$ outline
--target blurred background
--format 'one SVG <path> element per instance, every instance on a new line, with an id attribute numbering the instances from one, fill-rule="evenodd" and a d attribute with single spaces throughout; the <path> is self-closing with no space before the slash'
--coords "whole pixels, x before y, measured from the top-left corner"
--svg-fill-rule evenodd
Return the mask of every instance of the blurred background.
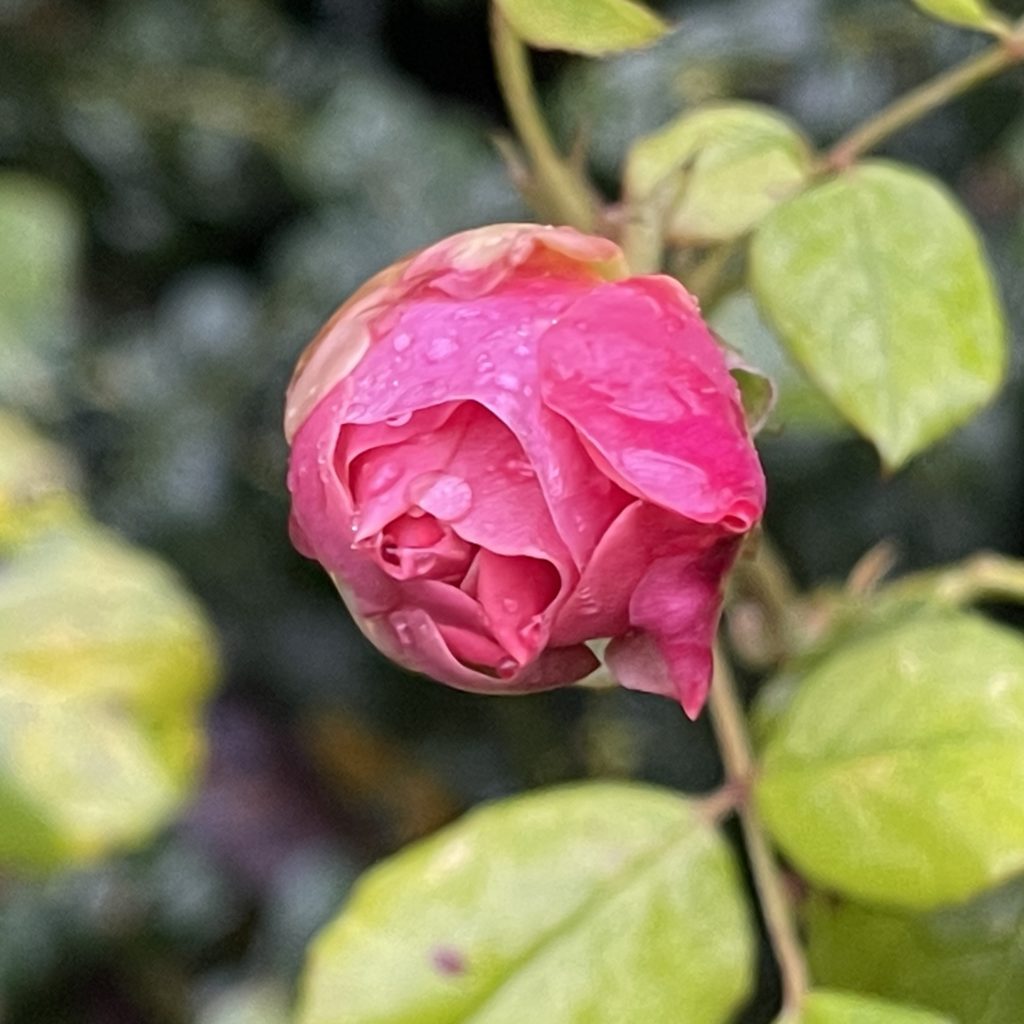
<path id="1" fill-rule="evenodd" d="M 208 754 L 198 787 L 175 822 L 140 850 L 40 878 L 0 876 L 0 1019 L 6 1024 L 267 1024 L 285 1022 L 305 944 L 366 866 L 486 799 L 561 780 L 595 776 L 641 778 L 698 792 L 720 779 L 705 719 L 693 725 L 668 701 L 620 691 L 573 690 L 512 700 L 480 699 L 407 676 L 383 661 L 356 632 L 325 576 L 288 545 L 281 402 L 293 361 L 320 323 L 366 276 L 410 250 L 463 227 L 530 216 L 507 177 L 493 139 L 508 129 L 490 68 L 484 0 L 0 0 L 0 305 L 20 312 L 16 331 L 0 320 L 0 402 L 70 453 L 94 517 L 172 564 L 212 619 L 221 655 L 221 679 L 204 717 Z M 973 35 L 933 24 L 901 0 L 711 0 L 657 5 L 683 27 L 654 50 L 598 63 L 541 54 L 536 70 L 563 143 L 584 145 L 611 199 L 627 143 L 693 102 L 738 95 L 777 105 L 824 144 L 904 90 L 983 45 Z M 804 584 L 841 578 L 877 540 L 894 540 L 903 567 L 930 565 L 986 547 L 1023 555 L 1024 440 L 1019 353 L 1005 395 L 992 409 L 892 480 L 882 480 L 869 446 L 818 424 L 761 439 L 771 488 L 768 524 Z M 985 87 L 900 135 L 888 152 L 934 172 L 956 191 L 982 227 L 1017 334 L 1024 314 L 1024 93 L 1020 71 Z M 748 1022 L 773 1017 L 773 983 L 767 978 Z M 742 327 L 751 317 L 740 301 L 721 314 Z"/>

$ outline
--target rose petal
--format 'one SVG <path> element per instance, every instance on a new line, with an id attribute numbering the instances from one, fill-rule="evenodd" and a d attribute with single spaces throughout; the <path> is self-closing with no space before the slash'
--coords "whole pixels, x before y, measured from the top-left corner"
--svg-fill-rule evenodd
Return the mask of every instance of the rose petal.
<path id="1" fill-rule="evenodd" d="M 541 375 L 545 402 L 576 426 L 600 465 L 627 491 L 699 522 L 720 523 L 737 532 L 748 530 L 760 517 L 764 502 L 764 478 L 747 434 L 737 388 L 708 329 L 700 319 L 692 298 L 670 277 L 648 277 L 598 286 L 579 299 L 541 338 Z"/>
<path id="2" fill-rule="evenodd" d="M 396 660 L 459 689 L 477 693 L 524 693 L 560 687 L 586 676 L 597 667 L 596 657 L 585 647 L 549 649 L 524 670 L 506 679 L 497 678 L 464 665 L 453 655 L 433 618 L 420 607 L 404 607 L 365 629 L 372 641 Z M 401 644 L 395 637 L 397 628 L 408 641 Z M 397 647 L 405 654 L 394 655 L 389 652 Z M 391 640 L 381 636 L 385 630 L 391 633 Z"/>
<path id="3" fill-rule="evenodd" d="M 401 429 L 378 424 L 367 427 L 350 426 L 343 431 L 335 459 L 336 470 L 342 483 L 347 485 L 359 514 L 359 526 L 354 538 L 358 542 L 371 537 L 415 505 L 430 490 L 425 486 L 415 495 L 414 484 L 435 473 L 435 480 L 450 462 L 472 421 L 472 408 L 463 403 L 447 403 L 444 420 L 433 429 L 426 429 L 439 420 L 435 410 L 421 410 Z M 382 436 L 386 441 L 388 429 L 395 431 L 397 443 L 386 444 L 359 452 L 374 436 Z M 408 427 L 422 427 L 421 431 L 401 440 Z M 351 458 L 351 451 L 361 453 Z"/>
<path id="4" fill-rule="evenodd" d="M 425 577 L 457 583 L 463 578 L 475 554 L 475 548 L 454 534 L 450 527 L 440 523 L 431 516 L 419 516 L 403 515 L 392 522 L 374 538 L 371 548 L 382 570 L 394 579 L 403 580 Z"/>
<path id="5" fill-rule="evenodd" d="M 630 601 L 630 622 L 636 631 L 612 640 L 606 651 L 606 661 L 615 678 L 627 688 L 676 696 L 689 718 L 696 718 L 706 699 L 712 673 L 712 646 L 721 610 L 723 578 L 738 551 L 738 540 L 726 539 L 699 557 L 680 555 L 661 558 L 651 563 Z"/>
<path id="6" fill-rule="evenodd" d="M 530 662 L 548 642 L 550 617 L 548 613 L 562 588 L 559 574 L 550 562 L 528 557 L 506 557 L 483 548 L 480 552 L 475 595 L 483 610 L 490 628 L 505 650 L 521 665 Z"/>
<path id="7" fill-rule="evenodd" d="M 442 296 L 422 297 L 399 313 L 391 333 L 373 346 L 345 384 L 351 393 L 348 416 L 359 424 L 379 424 L 414 414 L 433 405 L 456 400 L 479 402 L 510 430 L 524 450 L 519 462 L 526 472 L 535 471 L 551 518 L 577 566 L 583 565 L 609 523 L 630 498 L 596 469 L 572 427 L 541 404 L 536 354 L 537 338 L 582 291 L 585 285 L 539 277 L 511 282 L 496 292 L 471 301 L 457 301 Z M 396 348 L 394 341 L 409 338 Z"/>
<path id="8" fill-rule="evenodd" d="M 635 501 L 621 512 L 602 538 L 585 568 L 577 586 L 560 609 L 551 635 L 552 643 L 573 644 L 597 637 L 616 636 L 628 630 L 630 599 L 653 560 L 669 555 L 682 554 L 695 558 L 719 539 L 721 533 L 716 529 L 684 519 L 677 514 L 642 501 Z"/>

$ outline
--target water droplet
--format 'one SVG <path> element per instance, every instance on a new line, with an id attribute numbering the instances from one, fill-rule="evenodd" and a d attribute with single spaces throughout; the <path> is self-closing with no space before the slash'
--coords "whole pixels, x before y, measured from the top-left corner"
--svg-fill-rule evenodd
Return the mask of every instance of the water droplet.
<path id="1" fill-rule="evenodd" d="M 529 355 L 531 350 L 528 346 L 524 344 L 520 344 L 515 347 L 513 351 L 517 356 L 524 357 Z"/>
<path id="2" fill-rule="evenodd" d="M 502 599 L 502 606 L 505 612 L 509 614 L 513 614 L 519 610 L 519 603 L 513 598 L 507 597 Z"/>
<path id="3" fill-rule="evenodd" d="M 523 395 L 526 397 L 530 397 L 533 395 L 534 391 L 533 387 L 530 385 L 525 385 L 522 390 Z"/>
<path id="4" fill-rule="evenodd" d="M 495 379 L 495 383 L 501 388 L 507 391 L 514 391 L 518 390 L 520 383 L 519 378 L 513 374 L 507 373 L 499 373 Z"/>
<path id="5" fill-rule="evenodd" d="M 437 336 L 431 340 L 426 353 L 426 358 L 432 362 L 439 362 L 455 354 L 458 350 L 458 344 L 453 338 L 446 336 Z"/>
<path id="6" fill-rule="evenodd" d="M 390 384 L 392 388 L 397 388 L 400 384 L 400 380 L 397 378 L 391 378 Z"/>
<path id="7" fill-rule="evenodd" d="M 525 478 L 531 478 L 535 476 L 536 472 L 530 462 L 524 458 L 513 458 L 506 461 L 505 468 L 510 472 Z"/>
<path id="8" fill-rule="evenodd" d="M 579 603 L 579 610 L 582 615 L 589 616 L 595 615 L 600 611 L 600 607 L 589 587 L 584 586 L 579 589 L 577 596 Z"/>
<path id="9" fill-rule="evenodd" d="M 486 353 L 481 353 L 476 360 L 476 368 L 481 373 L 487 373 L 493 370 L 494 366 L 493 362 Z"/>
<path id="10" fill-rule="evenodd" d="M 357 419 L 366 413 L 366 406 L 359 403 L 351 403 L 346 410 L 346 418 L 351 419 Z"/>
<path id="11" fill-rule="evenodd" d="M 506 679 L 510 678 L 515 675 L 518 670 L 518 662 L 514 659 L 510 657 L 500 659 L 496 666 L 497 673 L 501 678 Z"/>
<path id="12" fill-rule="evenodd" d="M 439 519 L 448 522 L 456 521 L 468 513 L 472 504 L 472 489 L 464 479 L 455 475 L 437 472 L 423 474 L 415 479 L 409 487 L 409 501 Z"/>
<path id="13" fill-rule="evenodd" d="M 399 427 L 408 423 L 412 415 L 411 411 L 404 412 L 392 415 L 385 418 L 385 423 L 390 426 Z"/>
<path id="14" fill-rule="evenodd" d="M 380 464 L 365 483 L 365 489 L 367 496 L 378 496 L 393 485 L 401 475 L 401 471 L 397 464 L 390 462 Z"/>
<path id="15" fill-rule="evenodd" d="M 410 646 L 412 642 L 412 635 L 408 623 L 402 619 L 398 619 L 392 618 L 391 622 L 397 638 L 400 644 L 404 647 Z"/>
<path id="16" fill-rule="evenodd" d="M 410 346 L 412 339 L 410 335 L 406 333 L 399 333 L 394 338 L 392 343 L 395 350 L 399 352 L 405 351 Z"/>

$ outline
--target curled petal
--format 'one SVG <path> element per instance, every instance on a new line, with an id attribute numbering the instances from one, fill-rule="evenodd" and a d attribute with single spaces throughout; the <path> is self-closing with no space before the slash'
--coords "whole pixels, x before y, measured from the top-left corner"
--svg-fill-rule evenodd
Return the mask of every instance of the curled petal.
<path id="1" fill-rule="evenodd" d="M 738 392 L 711 334 L 701 320 L 694 301 L 676 282 L 662 276 L 600 285 L 581 296 L 541 338 L 541 377 L 545 402 L 575 426 L 597 461 L 623 489 L 699 523 L 719 523 L 736 533 L 747 531 L 760 517 L 764 503 L 764 478 L 746 430 Z"/>
<path id="2" fill-rule="evenodd" d="M 721 610 L 723 579 L 738 550 L 738 540 L 728 538 L 698 557 L 679 555 L 658 559 L 649 566 L 630 601 L 629 616 L 633 630 L 612 641 L 605 653 L 608 665 L 617 680 L 626 687 L 675 697 L 691 719 L 696 718 L 706 699 L 712 672 L 712 646 Z"/>

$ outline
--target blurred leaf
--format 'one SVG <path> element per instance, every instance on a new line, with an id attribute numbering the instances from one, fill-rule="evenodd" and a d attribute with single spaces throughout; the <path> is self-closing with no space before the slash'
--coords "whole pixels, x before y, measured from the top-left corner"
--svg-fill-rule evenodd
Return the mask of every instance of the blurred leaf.
<path id="1" fill-rule="evenodd" d="M 956 1024 L 952 1020 L 921 1009 L 866 998 L 851 994 L 821 990 L 808 993 L 798 1014 L 793 1019 L 785 1018 L 786 1024 Z"/>
<path id="2" fill-rule="evenodd" d="M 966 420 L 992 397 L 1002 378 L 1006 361 L 1004 329 L 998 297 L 976 233 L 950 195 L 926 176 L 889 163 L 869 161 L 784 204 L 767 217 L 756 232 L 751 249 L 751 283 L 756 298 L 793 356 L 851 424 L 875 444 L 887 468 L 894 469 Z"/>
<path id="3" fill-rule="evenodd" d="M 289 1024 L 291 1017 L 288 998 L 283 988 L 273 981 L 266 980 L 257 982 L 249 982 L 237 985 L 221 993 L 201 1011 L 197 1024 Z"/>
<path id="4" fill-rule="evenodd" d="M 200 722 L 201 702 L 213 679 L 215 661 L 209 632 L 195 605 L 163 564 L 97 528 L 84 525 L 40 536 L 19 548 L 3 563 L 0 587 L 0 808 L 5 824 L 0 833 L 0 862 L 23 868 L 45 868 L 98 857 L 113 848 L 142 841 L 176 811 L 194 775 L 201 746 Z"/>
<path id="5" fill-rule="evenodd" d="M 773 333 L 763 321 L 749 292 L 739 291 L 727 296 L 713 306 L 708 317 L 708 322 L 727 344 L 774 382 L 776 394 L 775 404 L 767 420 L 767 426 L 827 433 L 845 429 L 839 418 L 820 392 L 792 362 Z"/>
<path id="6" fill-rule="evenodd" d="M 1024 638 L 973 613 L 918 618 L 841 647 L 812 667 L 776 720 L 767 741 L 756 793 L 767 827 L 796 866 L 814 881 L 855 897 L 909 907 L 926 908 L 965 899 L 1024 869 Z"/>
<path id="7" fill-rule="evenodd" d="M 55 361 L 66 348 L 70 333 L 70 307 L 80 241 L 79 218 L 64 195 L 44 182 L 21 173 L 7 172 L 0 174 L 0 358 L 0 401 L 24 407 L 38 408 L 51 403 Z"/>
<path id="8" fill-rule="evenodd" d="M 38 435 L 20 418 L 0 408 L 0 552 L 40 530 L 74 517 L 80 510 L 79 502 L 73 493 L 77 486 L 77 473 L 71 461 L 60 448 Z"/>
<path id="9" fill-rule="evenodd" d="M 587 784 L 536 793 L 486 807 L 375 868 L 357 887 L 350 905 L 317 939 L 307 966 L 299 1024 L 336 1024 L 373 1021 L 377 1024 L 452 1024 L 472 1019 L 480 1024 L 563 1024 L 570 1019 L 595 1024 L 641 1024 L 670 1019 L 679 1024 L 725 1024 L 750 990 L 754 941 L 736 867 L 726 844 L 692 806 L 673 793 L 633 785 Z"/>
<path id="10" fill-rule="evenodd" d="M 1018 879 L 967 904 L 923 914 L 903 913 L 891 909 L 861 906 L 816 895 L 809 901 L 805 918 L 809 937 L 809 955 L 813 973 L 823 983 L 931 1007 L 967 1024 L 1019 1024 L 1024 1000 L 1024 881 Z"/>
<path id="11" fill-rule="evenodd" d="M 593 56 L 600 56 L 638 48 L 653 43 L 669 31 L 668 26 L 650 9 L 632 0 L 495 0 L 501 12 L 518 35 L 532 46 L 544 49 L 555 49 Z"/>
<path id="12" fill-rule="evenodd" d="M 949 23 L 982 30 L 997 31 L 1006 24 L 999 14 L 981 0 L 911 0 L 914 4 L 924 12 Z"/>
<path id="13" fill-rule="evenodd" d="M 798 131 L 784 119 L 769 109 L 752 104 L 738 103 L 708 106 L 683 115 L 663 129 L 636 142 L 629 155 L 625 175 L 626 194 L 632 203 L 654 202 L 665 207 L 665 235 L 678 242 L 711 242 L 727 240 L 743 235 L 779 203 L 790 196 L 806 182 L 811 166 L 810 147 Z"/>

